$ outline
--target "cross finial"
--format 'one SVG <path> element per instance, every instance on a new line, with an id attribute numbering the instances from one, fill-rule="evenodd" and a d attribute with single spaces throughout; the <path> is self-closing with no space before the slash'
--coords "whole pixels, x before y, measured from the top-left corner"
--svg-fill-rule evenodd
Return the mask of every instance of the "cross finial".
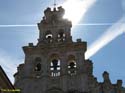
<path id="1" fill-rule="evenodd" d="M 54 0 L 54 7 L 56 7 L 57 3 L 56 5 L 56 0 Z"/>

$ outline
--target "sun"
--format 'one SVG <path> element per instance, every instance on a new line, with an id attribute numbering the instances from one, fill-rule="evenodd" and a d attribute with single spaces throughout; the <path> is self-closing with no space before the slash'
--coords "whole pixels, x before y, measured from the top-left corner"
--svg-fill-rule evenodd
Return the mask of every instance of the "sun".
<path id="1" fill-rule="evenodd" d="M 79 0 L 67 0 L 62 6 L 64 7 L 65 11 L 64 19 L 65 18 L 66 18 L 70 20 L 70 22 L 71 20 L 73 24 L 77 24 L 81 18 L 82 17 L 81 13 L 83 9 L 82 8 L 82 3 L 81 2 L 83 1 Z"/>
<path id="2" fill-rule="evenodd" d="M 93 5 L 96 0 L 66 0 L 62 5 L 62 6 L 65 10 L 65 13 L 64 18 L 66 18 L 70 20 L 71 22 L 72 20 L 73 25 L 78 24 L 78 23 L 80 20 L 85 14 L 88 9 Z"/>

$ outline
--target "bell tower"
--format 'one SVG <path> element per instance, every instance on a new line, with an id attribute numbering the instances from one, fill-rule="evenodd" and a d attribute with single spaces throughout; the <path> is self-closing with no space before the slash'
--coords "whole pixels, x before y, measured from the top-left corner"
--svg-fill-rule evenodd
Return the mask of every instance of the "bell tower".
<path id="1" fill-rule="evenodd" d="M 33 43 L 29 43 L 29 44 L 30 45 L 22 47 L 25 54 L 25 60 L 24 64 L 20 64 L 18 68 L 18 72 L 14 75 L 15 77 L 15 85 L 16 87 L 21 89 L 22 93 L 28 93 L 26 92 L 35 93 L 65 93 L 63 92 L 70 93 L 75 93 L 72 91 L 81 92 L 87 92 L 88 90 L 88 77 L 93 75 L 92 74 L 92 62 L 88 60 L 87 62 L 84 57 L 84 56 L 86 49 L 86 42 L 82 42 L 81 39 L 77 39 L 77 43 L 72 41 L 71 31 L 72 23 L 68 20 L 63 18 L 65 11 L 62 7 L 57 7 L 59 8 L 47 8 L 44 12 L 44 16 L 40 23 L 38 23 L 39 33 L 39 37 L 37 45 L 33 45 Z"/>
<path id="2" fill-rule="evenodd" d="M 39 38 L 39 43 L 37 44 L 41 44 L 56 43 L 67 42 L 71 42 L 72 40 L 71 33 L 70 35 L 72 25 L 71 22 L 65 19 L 63 19 L 63 14 L 64 16 L 65 11 L 62 7 L 58 7 L 58 9 L 54 8 L 52 12 L 51 8 L 47 8 L 44 12 L 45 17 L 44 15 L 43 19 L 39 24 L 38 22 L 39 33 L 40 31 Z"/>
<path id="3" fill-rule="evenodd" d="M 115 90 L 117 85 L 112 85 L 109 78 L 109 75 L 106 71 L 103 75 L 104 81 L 103 83 L 98 83 L 96 77 L 93 76 L 93 65 L 91 61 L 92 60 L 85 60 L 85 54 L 87 47 L 87 43 L 81 40 L 82 39 L 77 39 L 75 43 L 72 39 L 71 32 L 72 23 L 68 20 L 63 18 L 64 13 L 65 15 L 65 10 L 61 7 L 57 7 L 59 8 L 47 8 L 44 12 L 44 16 L 40 23 L 38 23 L 39 32 L 39 36 L 37 45 L 33 45 L 33 43 L 29 43 L 29 45 L 23 47 L 24 55 L 25 53 L 25 58 L 24 63 L 19 65 L 17 69 L 17 74 L 16 72 L 14 76 L 15 78 L 15 87 L 20 89 L 22 93 L 112 93 L 110 92 Z M 122 81 L 119 81 L 119 82 L 117 90 L 120 91 Z M 122 92 L 117 92 L 120 93 Z"/>

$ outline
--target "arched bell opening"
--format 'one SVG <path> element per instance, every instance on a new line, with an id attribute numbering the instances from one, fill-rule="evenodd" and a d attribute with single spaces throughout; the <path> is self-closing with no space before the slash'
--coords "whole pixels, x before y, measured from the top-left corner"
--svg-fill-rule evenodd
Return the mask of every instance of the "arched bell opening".
<path id="1" fill-rule="evenodd" d="M 37 71 L 41 71 L 41 63 L 40 63 L 36 64 L 36 65 L 34 70 Z"/>
<path id="2" fill-rule="evenodd" d="M 60 29 L 58 35 L 58 42 L 64 42 L 66 37 L 66 36 L 63 29 Z"/>
<path id="3" fill-rule="evenodd" d="M 50 30 L 48 30 L 45 35 L 45 37 L 48 42 L 49 43 L 53 42 L 52 41 L 53 36 Z"/>
<path id="4" fill-rule="evenodd" d="M 38 57 L 36 58 L 35 59 L 35 64 L 34 71 L 41 71 L 41 59 L 42 58 Z"/>
<path id="5" fill-rule="evenodd" d="M 51 62 L 50 66 L 51 74 L 52 77 L 60 76 L 60 60 L 58 59 L 53 59 Z"/>
<path id="6" fill-rule="evenodd" d="M 60 60 L 57 56 L 58 55 L 53 55 L 51 59 L 50 66 L 50 68 L 51 76 L 54 77 L 60 76 L 61 65 Z"/>
<path id="7" fill-rule="evenodd" d="M 77 74 L 76 73 L 77 64 L 76 63 L 75 56 L 71 55 L 68 57 L 68 74 L 73 75 Z"/>

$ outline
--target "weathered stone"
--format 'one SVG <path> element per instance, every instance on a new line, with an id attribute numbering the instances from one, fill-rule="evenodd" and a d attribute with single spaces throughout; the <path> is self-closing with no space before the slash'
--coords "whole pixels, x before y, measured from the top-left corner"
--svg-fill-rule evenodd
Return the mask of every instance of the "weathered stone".
<path id="1" fill-rule="evenodd" d="M 29 46 L 24 46 L 23 48 L 25 55 L 25 60 L 24 64 L 19 65 L 18 70 L 18 72 L 14 75 L 15 77 L 15 87 L 21 89 L 21 93 L 125 93 L 122 86 L 122 82 L 118 81 L 116 85 L 112 84 L 110 81 L 108 72 L 104 72 L 103 74 L 104 82 L 100 83 L 96 79 L 93 74 L 93 64 L 91 60 L 85 60 L 85 54 L 87 47 L 87 46 L 86 42 L 82 41 L 81 39 L 77 39 L 77 43 L 72 41 L 71 30 L 72 25 L 71 22 L 63 18 L 65 11 L 62 7 L 57 8 L 59 9 L 54 8 L 53 11 L 49 8 L 47 8 L 44 12 L 45 15 L 40 23 L 38 23 L 39 33 L 39 37 L 38 42 L 36 46 L 31 43 L 30 42 Z"/>

